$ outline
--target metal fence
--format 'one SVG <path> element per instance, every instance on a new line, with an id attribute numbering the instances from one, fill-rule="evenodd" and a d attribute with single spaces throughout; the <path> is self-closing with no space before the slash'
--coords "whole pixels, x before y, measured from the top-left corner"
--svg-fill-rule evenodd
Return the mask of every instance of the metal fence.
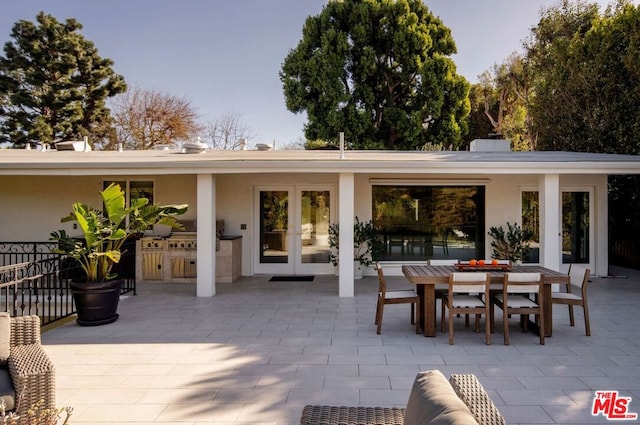
<path id="1" fill-rule="evenodd" d="M 50 252 L 57 244 L 49 242 L 2 242 L 0 246 L 0 311 L 8 311 L 12 316 L 39 315 L 44 326 L 77 313 L 69 286 L 71 281 L 82 277 L 83 273 L 75 260 Z M 126 280 L 121 293 L 136 292 L 135 265 L 135 241 L 130 241 L 127 245 L 119 264 L 115 265 L 113 271 Z"/>

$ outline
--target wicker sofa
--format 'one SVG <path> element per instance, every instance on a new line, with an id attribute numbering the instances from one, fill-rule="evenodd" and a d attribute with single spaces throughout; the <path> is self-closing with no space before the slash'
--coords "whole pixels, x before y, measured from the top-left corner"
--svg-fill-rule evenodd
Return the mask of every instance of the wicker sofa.
<path id="1" fill-rule="evenodd" d="M 53 364 L 41 345 L 40 320 L 39 316 L 9 317 L 8 313 L 0 313 L 0 399 L 4 401 L 7 411 L 13 411 L 21 416 L 25 416 L 28 409 L 39 402 L 43 403 L 42 408 L 55 408 L 55 373 Z"/>
<path id="2" fill-rule="evenodd" d="M 406 408 L 376 407 L 354 407 L 309 405 L 304 407 L 300 423 L 304 425 L 425 425 L 429 424 L 448 425 L 506 425 L 506 422 L 475 376 L 470 374 L 454 374 L 448 380 L 438 369 L 419 373 L 415 379 Z"/>

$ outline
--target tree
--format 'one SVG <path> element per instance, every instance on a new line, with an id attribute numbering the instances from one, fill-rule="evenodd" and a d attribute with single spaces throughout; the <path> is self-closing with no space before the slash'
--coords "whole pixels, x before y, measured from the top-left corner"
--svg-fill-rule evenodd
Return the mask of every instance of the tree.
<path id="1" fill-rule="evenodd" d="M 532 37 L 527 46 L 527 53 L 534 96 L 529 110 L 538 139 L 539 149 L 632 154 L 640 154 L 640 146 L 637 141 L 640 133 L 640 65 L 640 6 L 635 6 L 626 0 L 620 0 L 601 14 L 597 5 L 580 1 L 572 2 L 565 0 L 560 4 L 544 11 L 538 24 L 533 30 Z M 610 176 L 609 183 L 610 238 L 619 238 L 637 238 L 640 233 L 640 200 L 638 193 L 640 186 L 640 176 Z"/>
<path id="2" fill-rule="evenodd" d="M 450 56 L 457 51 L 450 30 L 419 0 L 330 0 L 319 15 L 308 17 L 304 24 L 302 39 L 296 48 L 290 51 L 285 59 L 280 72 L 287 108 L 294 113 L 306 112 L 308 120 L 304 130 L 307 140 L 333 140 L 339 132 L 344 132 L 349 147 L 364 149 L 415 149 L 428 142 L 458 145 L 467 129 L 465 118 L 469 111 L 468 82 L 456 73 L 455 66 Z"/>
<path id="3" fill-rule="evenodd" d="M 482 86 L 476 83 L 471 85 L 469 96 L 470 104 L 470 113 L 468 116 L 468 132 L 465 138 L 465 144 L 469 144 L 472 140 L 486 138 L 490 134 L 496 132 L 490 121 L 487 117 L 485 111 L 485 92 Z"/>
<path id="4" fill-rule="evenodd" d="M 242 140 L 245 144 L 257 136 L 251 127 L 245 124 L 241 120 L 241 115 L 233 112 L 228 112 L 209 122 L 204 127 L 204 141 L 210 145 L 214 150 L 233 150 L 242 148 Z"/>
<path id="5" fill-rule="evenodd" d="M 0 56 L 0 92 L 6 98 L 0 104 L 0 141 L 9 142 L 18 147 L 37 141 L 47 144 L 60 140 L 76 139 L 85 136 L 90 136 L 109 119 L 109 111 L 105 105 L 106 99 L 126 90 L 124 78 L 113 71 L 112 60 L 100 57 L 94 44 L 79 33 L 83 26 L 76 19 L 67 19 L 65 23 L 58 22 L 53 16 L 40 12 L 37 16 L 37 24 L 22 19 L 13 25 L 11 36 L 13 40 L 4 45 L 4 56 Z"/>
<path id="6" fill-rule="evenodd" d="M 471 133 L 470 136 L 484 138 L 489 133 L 499 134 L 512 142 L 514 150 L 532 150 L 535 146 L 535 139 L 530 132 L 529 118 L 527 113 L 529 100 L 528 81 L 524 64 L 524 60 L 520 55 L 513 53 L 501 64 L 495 64 L 491 69 L 484 72 L 479 76 L 479 83 L 472 86 L 470 98 L 471 102 L 471 110 L 469 127 L 474 131 L 482 133 Z"/>
<path id="7" fill-rule="evenodd" d="M 187 140 L 191 138 L 195 138 L 201 127 L 198 122 L 198 115 L 188 99 L 151 89 L 146 89 L 135 87 L 113 99 L 111 106 L 116 137 L 107 139 L 99 148 L 104 149 L 115 149 L 116 140 L 122 143 L 125 149 L 147 150 L 159 145 L 170 145 L 179 140 Z"/>
<path id="8" fill-rule="evenodd" d="M 590 4 L 583 1 L 572 2 L 565 0 L 559 5 L 545 10 L 538 24 L 532 31 L 532 39 L 527 46 L 527 53 L 535 96 L 530 107 L 534 128 L 538 135 L 539 148 L 545 150 L 565 150 L 599 152 L 623 152 L 627 150 L 615 140 L 620 128 L 630 129 L 625 122 L 636 107 L 629 108 L 629 98 L 638 100 L 638 76 L 625 63 L 630 56 L 636 54 L 624 44 L 627 32 L 633 30 L 633 26 L 619 27 L 620 33 L 616 36 L 612 30 L 613 16 L 601 17 L 597 4 Z"/>

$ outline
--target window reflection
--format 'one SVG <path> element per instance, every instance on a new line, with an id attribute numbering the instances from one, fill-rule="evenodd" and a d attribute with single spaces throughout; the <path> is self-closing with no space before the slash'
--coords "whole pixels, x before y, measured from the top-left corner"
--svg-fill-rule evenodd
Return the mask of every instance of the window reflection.
<path id="1" fill-rule="evenodd" d="M 373 218 L 375 226 L 381 233 L 385 243 L 385 253 L 381 259 L 390 261 L 407 260 L 423 260 L 432 258 L 455 259 L 465 260 L 482 257 L 484 250 L 484 203 L 485 195 L 483 186 L 381 186 L 373 186 Z"/>
<path id="2" fill-rule="evenodd" d="M 536 191 L 522 191 L 522 229 L 529 232 L 532 235 L 529 241 L 529 250 L 525 256 L 524 263 L 539 263 L 540 244 L 539 221 L 539 193 Z"/>

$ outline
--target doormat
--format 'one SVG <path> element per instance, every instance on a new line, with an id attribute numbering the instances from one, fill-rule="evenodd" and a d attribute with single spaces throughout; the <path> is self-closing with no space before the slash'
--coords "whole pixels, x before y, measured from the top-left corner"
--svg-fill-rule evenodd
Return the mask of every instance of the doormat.
<path id="1" fill-rule="evenodd" d="M 283 282 L 292 281 L 311 281 L 315 280 L 313 275 L 308 275 L 310 276 L 274 276 L 269 279 L 269 281 L 285 281 Z"/>

